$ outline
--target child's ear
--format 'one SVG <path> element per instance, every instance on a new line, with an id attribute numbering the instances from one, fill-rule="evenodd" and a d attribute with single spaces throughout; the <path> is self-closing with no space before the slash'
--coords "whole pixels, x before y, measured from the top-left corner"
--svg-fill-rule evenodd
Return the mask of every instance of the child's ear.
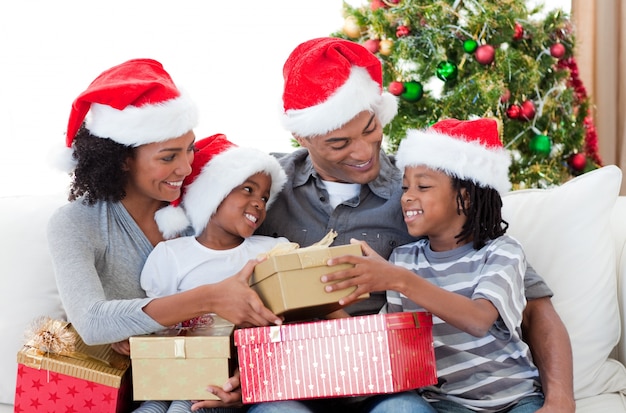
<path id="1" fill-rule="evenodd" d="M 466 211 L 469 210 L 471 202 L 470 200 L 470 196 L 467 190 L 467 188 L 462 188 L 460 189 L 463 203 L 464 208 Z"/>

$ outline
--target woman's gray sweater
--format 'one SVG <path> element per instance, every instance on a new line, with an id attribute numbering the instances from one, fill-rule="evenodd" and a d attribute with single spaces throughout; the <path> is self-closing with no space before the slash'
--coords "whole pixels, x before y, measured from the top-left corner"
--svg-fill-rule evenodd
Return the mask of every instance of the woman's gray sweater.
<path id="1" fill-rule="evenodd" d="M 141 288 L 139 280 L 142 267 L 153 247 L 147 238 L 121 203 L 100 202 L 93 206 L 88 206 L 77 200 L 58 209 L 48 222 L 48 241 L 60 297 L 69 320 L 87 345 L 111 343 L 123 340 L 133 335 L 150 333 L 164 328 L 141 309 L 150 301 Z"/>

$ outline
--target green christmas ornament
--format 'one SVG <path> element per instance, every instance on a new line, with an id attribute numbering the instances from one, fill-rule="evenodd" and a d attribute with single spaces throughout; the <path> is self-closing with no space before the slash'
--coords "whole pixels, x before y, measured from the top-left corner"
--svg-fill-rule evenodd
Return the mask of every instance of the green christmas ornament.
<path id="1" fill-rule="evenodd" d="M 551 148 L 551 141 L 549 137 L 545 135 L 540 134 L 534 136 L 531 140 L 529 146 L 531 151 L 536 154 L 543 156 L 549 155 Z"/>
<path id="2" fill-rule="evenodd" d="M 457 66 L 453 63 L 449 61 L 444 61 L 439 63 L 436 69 L 436 76 L 445 82 L 455 79 L 457 75 L 458 71 Z"/>
<path id="3" fill-rule="evenodd" d="M 465 41 L 464 40 L 463 47 L 464 51 L 471 54 L 472 53 L 477 49 L 478 45 L 477 41 L 476 41 L 473 39 L 469 39 Z"/>
<path id="4" fill-rule="evenodd" d="M 404 82 L 404 92 L 400 96 L 405 100 L 411 102 L 415 102 L 419 100 L 423 95 L 423 86 L 420 82 L 414 81 Z"/>

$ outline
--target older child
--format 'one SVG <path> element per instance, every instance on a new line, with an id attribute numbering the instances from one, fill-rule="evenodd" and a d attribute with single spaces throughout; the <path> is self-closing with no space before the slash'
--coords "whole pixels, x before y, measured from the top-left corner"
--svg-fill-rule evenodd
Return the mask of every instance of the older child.
<path id="1" fill-rule="evenodd" d="M 288 242 L 286 238 L 276 238 L 252 234 L 263 221 L 274 196 L 280 191 L 286 179 L 285 173 L 273 156 L 256 149 L 238 147 L 228 141 L 224 135 L 218 134 L 196 142 L 196 152 L 191 173 L 183 184 L 182 197 L 156 213 L 156 220 L 163 234 L 170 239 L 191 226 L 195 235 L 175 238 L 159 243 L 148 257 L 141 273 L 141 285 L 148 297 L 161 297 L 192 289 L 200 285 L 220 283 L 242 269 L 248 261 L 270 250 L 278 244 Z M 167 412 L 188 412 L 193 402 L 189 401 L 173 401 Z M 143 411 L 162 411 L 170 402 L 158 401 L 149 401 L 142 406 Z"/>
<path id="2" fill-rule="evenodd" d="M 528 346 L 521 339 L 522 313 L 526 304 L 523 287 L 523 279 L 527 265 L 523 249 L 517 241 L 505 234 L 508 225 L 501 217 L 502 200 L 500 194 L 509 190 L 508 172 L 510 157 L 499 139 L 497 123 L 493 118 L 464 121 L 449 119 L 436 123 L 427 131 L 410 131 L 400 145 L 397 156 L 397 164 L 404 172 L 401 204 L 405 222 L 411 235 L 424 237 L 418 241 L 395 248 L 388 263 L 363 244 L 366 257 L 359 260 L 346 257 L 331 260 L 333 264 L 349 261 L 357 265 L 354 269 L 323 276 L 324 281 L 350 276 L 351 280 L 333 285 L 333 290 L 353 285 L 360 286 L 346 301 L 350 301 L 352 295 L 374 290 L 387 289 L 388 311 L 430 311 L 434 316 L 434 336 L 439 380 L 437 385 L 420 389 L 420 394 L 439 412 L 534 412 L 542 406 L 543 398 L 537 370 L 532 361 Z"/>

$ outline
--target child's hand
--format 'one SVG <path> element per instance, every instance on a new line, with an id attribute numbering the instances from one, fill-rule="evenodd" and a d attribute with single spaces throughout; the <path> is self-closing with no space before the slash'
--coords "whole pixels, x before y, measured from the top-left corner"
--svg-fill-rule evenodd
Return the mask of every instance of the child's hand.
<path id="1" fill-rule="evenodd" d="M 326 286 L 325 290 L 329 292 L 357 286 L 355 291 L 339 300 L 340 305 L 347 305 L 354 301 L 362 294 L 377 291 L 381 291 L 392 289 L 392 284 L 389 276 L 390 272 L 395 266 L 380 256 L 364 241 L 359 241 L 351 238 L 351 244 L 360 244 L 363 252 L 363 256 L 346 255 L 328 260 L 327 265 L 334 265 L 347 263 L 354 264 L 354 268 L 336 271 L 322 276 L 321 281 L 325 283 L 340 280 L 334 284 Z"/>
<path id="2" fill-rule="evenodd" d="M 236 274 L 216 284 L 219 292 L 215 298 L 215 313 L 236 325 L 241 326 L 264 326 L 270 324 L 280 325 L 283 321 L 265 306 L 258 295 L 249 285 L 249 280 L 252 274 L 255 265 L 263 260 L 252 259 Z"/>
<path id="3" fill-rule="evenodd" d="M 124 355 L 130 355 L 130 348 L 129 339 L 114 343 L 111 344 L 112 349 L 118 353 Z"/>
<path id="4" fill-rule="evenodd" d="M 232 378 L 231 376 L 226 383 L 222 387 L 209 385 L 207 389 L 208 392 L 217 396 L 221 400 L 194 401 L 191 407 L 191 411 L 196 411 L 202 408 L 239 407 L 243 406 L 240 385 L 240 373 L 237 368 Z"/>

